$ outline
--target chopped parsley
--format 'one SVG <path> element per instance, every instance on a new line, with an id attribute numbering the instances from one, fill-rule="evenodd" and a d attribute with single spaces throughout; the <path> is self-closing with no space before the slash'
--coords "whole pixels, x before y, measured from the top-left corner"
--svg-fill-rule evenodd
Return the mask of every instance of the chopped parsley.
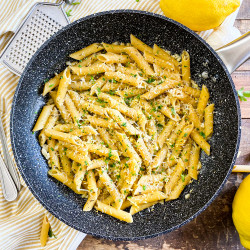
<path id="1" fill-rule="evenodd" d="M 149 78 L 145 81 L 148 83 L 152 83 L 156 80 L 153 78 Z"/>
<path id="2" fill-rule="evenodd" d="M 71 3 L 71 5 L 79 5 L 81 3 L 79 2 L 75 2 Z"/>
<path id="3" fill-rule="evenodd" d="M 156 127 L 163 128 L 163 125 L 159 123 L 155 124 L 158 126 Z"/>
<path id="4" fill-rule="evenodd" d="M 51 239 L 52 237 L 57 238 L 53 232 L 50 226 L 48 233 L 48 235 Z"/>
<path id="5" fill-rule="evenodd" d="M 66 10 L 66 14 L 68 17 L 72 16 L 71 13 L 72 9 L 71 9 L 67 11 Z"/>
<path id="6" fill-rule="evenodd" d="M 128 105 L 130 105 L 130 104 L 132 100 L 132 98 L 124 98 L 125 103 Z"/>
<path id="7" fill-rule="evenodd" d="M 185 178 L 186 176 L 183 172 L 181 175 L 182 182 L 185 182 Z"/>
<path id="8" fill-rule="evenodd" d="M 143 189 L 145 192 L 146 188 L 146 185 L 143 185 Z"/>
<path id="9" fill-rule="evenodd" d="M 204 132 L 200 132 L 200 134 L 205 140 L 206 137 Z"/>
<path id="10" fill-rule="evenodd" d="M 112 156 L 112 152 L 110 148 L 108 158 L 110 159 L 113 155 Z"/>
<path id="11" fill-rule="evenodd" d="M 185 182 L 185 177 L 187 176 L 188 172 L 188 170 L 186 169 L 182 172 L 181 177 L 182 181 Z"/>
<path id="12" fill-rule="evenodd" d="M 175 115 L 176 115 L 176 112 L 173 106 L 171 109 L 172 114 Z"/>
<path id="13" fill-rule="evenodd" d="M 240 88 L 237 92 L 238 96 L 241 102 L 242 101 L 247 101 L 246 97 L 247 98 L 250 98 L 250 91 L 244 91 L 244 87 Z"/>
<path id="14" fill-rule="evenodd" d="M 107 92 L 109 93 L 107 94 L 114 95 L 115 93 L 115 91 L 111 90 Z"/>

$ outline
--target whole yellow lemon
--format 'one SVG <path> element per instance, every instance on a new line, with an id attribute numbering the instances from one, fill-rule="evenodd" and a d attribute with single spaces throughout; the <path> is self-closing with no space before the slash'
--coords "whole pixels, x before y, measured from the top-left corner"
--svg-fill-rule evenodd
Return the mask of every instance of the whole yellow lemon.
<path id="1" fill-rule="evenodd" d="M 233 212 L 232 216 L 234 224 L 239 234 L 240 239 L 241 243 L 245 248 L 250 249 L 250 173 L 243 181 L 240 185 L 235 195 L 232 207 L 233 208 Z"/>
<path id="2" fill-rule="evenodd" d="M 181 23 L 186 26 L 195 31 L 201 31 L 205 30 L 212 29 L 219 26 L 223 22 L 225 18 L 237 9 L 240 5 L 240 0 L 194 0 L 190 1 L 186 0 L 160 0 L 160 6 L 162 10 L 166 16 Z"/>

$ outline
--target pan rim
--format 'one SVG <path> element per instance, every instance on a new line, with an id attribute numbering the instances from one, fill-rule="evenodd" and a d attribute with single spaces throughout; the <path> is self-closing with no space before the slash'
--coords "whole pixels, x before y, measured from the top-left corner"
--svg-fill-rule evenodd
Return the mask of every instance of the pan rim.
<path id="1" fill-rule="evenodd" d="M 230 175 L 233 167 L 236 160 L 239 148 L 241 133 L 241 117 L 240 106 L 237 93 L 232 79 L 225 65 L 221 59 L 211 46 L 204 40 L 193 31 L 181 24 L 171 19 L 161 15 L 145 11 L 126 9 L 122 9 L 118 10 L 112 10 L 95 13 L 82 18 L 75 21 L 64 27 L 48 39 L 36 52 L 32 57 L 25 68 L 20 78 L 17 86 L 15 92 L 12 103 L 10 118 L 10 130 L 11 144 L 15 160 L 22 177 L 24 180 L 28 188 L 41 205 L 54 216 L 61 221 L 71 227 L 79 231 L 93 236 L 110 240 L 121 241 L 133 241 L 156 237 L 161 235 L 172 231 L 177 229 L 191 221 L 204 211 L 215 199 L 219 194 L 224 186 Z M 208 202 L 193 215 L 183 222 L 166 230 L 156 233 L 144 236 L 128 237 L 120 237 L 106 236 L 85 230 L 73 224 L 69 221 L 61 217 L 57 212 L 52 209 L 41 200 L 39 196 L 30 184 L 21 166 L 22 165 L 19 161 L 19 158 L 16 151 L 14 140 L 14 130 L 13 132 L 14 120 L 13 121 L 15 106 L 19 90 L 22 82 L 29 67 L 43 48 L 46 47 L 49 42 L 66 30 L 77 24 L 86 20 L 100 16 L 113 14 L 117 13 L 134 13 L 157 17 L 162 19 L 165 21 L 172 23 L 188 32 L 205 45 L 210 51 L 217 59 L 224 70 L 233 90 L 237 108 L 238 122 L 238 133 L 236 145 L 234 154 L 231 165 L 223 181 L 220 186 Z"/>

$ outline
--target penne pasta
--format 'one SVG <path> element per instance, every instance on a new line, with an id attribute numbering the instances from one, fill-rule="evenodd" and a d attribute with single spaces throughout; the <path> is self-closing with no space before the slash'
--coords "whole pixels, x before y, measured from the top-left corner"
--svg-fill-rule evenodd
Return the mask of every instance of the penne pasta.
<path id="1" fill-rule="evenodd" d="M 124 63 L 131 62 L 130 58 L 126 55 L 121 55 L 110 52 L 109 52 L 105 54 L 99 54 L 97 57 L 97 59 L 104 63 L 108 64 L 113 63 L 118 63 L 116 64 L 120 63 L 122 64 Z"/>
<path id="2" fill-rule="evenodd" d="M 50 138 L 56 139 L 60 141 L 71 143 L 76 145 L 79 144 L 79 138 L 76 136 L 72 135 L 62 132 L 52 129 L 45 129 L 45 131 L 44 131 L 46 136 Z"/>
<path id="3" fill-rule="evenodd" d="M 82 81 L 72 81 L 70 85 L 69 84 L 69 89 L 76 91 L 82 92 L 83 91 L 91 89 L 91 87 L 94 85 L 90 82 Z"/>
<path id="4" fill-rule="evenodd" d="M 63 104 L 66 93 L 69 85 L 71 81 L 71 76 L 69 68 L 66 68 L 64 71 L 62 76 L 61 76 L 57 92 L 56 97 L 56 101 L 59 106 L 61 106 Z"/>
<path id="5" fill-rule="evenodd" d="M 141 98 L 149 100 L 153 99 L 163 93 L 170 89 L 175 87 L 178 83 L 177 81 L 173 81 L 173 80 L 166 79 L 164 83 L 161 84 L 154 87 L 150 90 L 141 96 Z"/>
<path id="6" fill-rule="evenodd" d="M 190 154 L 189 164 L 188 168 L 188 172 L 191 178 L 195 179 L 196 181 L 197 179 L 198 174 L 197 172 L 199 160 L 200 154 L 200 147 L 199 147 L 195 144 L 193 144 L 192 147 Z"/>
<path id="7" fill-rule="evenodd" d="M 83 213 L 94 209 L 128 223 L 133 223 L 132 215 L 154 205 L 179 198 L 185 188 L 193 179 L 197 180 L 199 172 L 202 167 L 203 157 L 200 162 L 200 149 L 204 150 L 206 154 L 210 155 L 210 146 L 207 140 L 213 135 L 213 118 L 214 104 L 208 102 L 210 93 L 204 84 L 201 90 L 191 77 L 190 70 L 190 57 L 187 51 L 183 51 L 181 56 L 166 51 L 155 44 L 152 48 L 131 34 L 129 44 L 115 42 L 111 44 L 103 43 L 95 43 L 71 54 L 70 57 L 78 61 L 69 61 L 65 70 L 44 83 L 43 95 L 50 94 L 50 98 L 44 107 L 34 127 L 34 131 L 41 130 L 38 137 L 43 156 L 47 159 L 50 169 L 48 174 L 70 188 L 77 194 L 86 199 L 83 208 Z M 44 232 L 40 242 L 45 245 L 47 238 Z M 130 207 L 130 213 L 123 211 Z M 45 221 L 46 231 L 48 226 Z"/>
<path id="8" fill-rule="evenodd" d="M 187 51 L 183 51 L 182 56 L 181 54 L 182 60 L 182 77 L 183 81 L 184 81 L 190 85 L 191 83 L 191 79 L 190 75 L 191 77 L 190 68 L 190 57 L 188 52 Z"/>
<path id="9" fill-rule="evenodd" d="M 69 96 L 70 95 L 66 94 L 65 99 L 65 105 L 71 115 L 72 119 L 76 125 L 78 124 L 80 119 L 81 119 L 81 115 L 76 108 L 72 100 Z"/>
<path id="10" fill-rule="evenodd" d="M 40 114 L 34 127 L 33 130 L 34 131 L 42 130 L 44 128 L 47 121 L 51 113 L 54 106 L 55 105 L 46 105 L 48 106 L 44 106 L 41 113 Z"/>
<path id="11" fill-rule="evenodd" d="M 205 120 L 204 125 L 205 125 L 204 130 L 206 138 L 207 137 L 211 136 L 213 132 L 213 118 L 214 104 L 211 104 L 205 108 L 204 111 L 204 116 Z"/>
<path id="12" fill-rule="evenodd" d="M 161 67 L 162 68 L 172 71 L 175 71 L 175 67 L 172 63 L 161 58 L 153 54 L 146 51 L 144 53 L 144 57 L 146 61 L 152 64 L 155 64 Z"/>
<path id="13" fill-rule="evenodd" d="M 133 222 L 133 218 L 132 218 L 131 214 L 121 210 L 115 208 L 105 204 L 97 200 L 97 205 L 94 207 L 99 211 L 105 213 L 118 219 L 126 222 L 131 223 Z"/>
<path id="14" fill-rule="evenodd" d="M 155 44 L 154 43 L 153 50 L 154 55 L 155 55 L 161 58 L 166 61 L 168 61 L 175 65 L 176 69 L 177 67 L 178 69 L 179 65 L 178 61 L 167 52 Z"/>
<path id="15" fill-rule="evenodd" d="M 136 187 L 133 193 L 134 196 L 140 194 L 140 195 L 143 194 L 151 193 L 155 191 L 162 191 L 164 180 L 166 177 L 165 175 L 161 174 L 154 174 L 156 175 L 148 174 L 150 175 L 146 175 L 142 176 L 136 185 Z"/>
<path id="16" fill-rule="evenodd" d="M 50 227 L 50 225 L 48 219 L 46 215 L 45 214 L 43 220 L 42 225 L 40 237 L 40 242 L 42 247 L 44 247 L 46 244 L 48 238 L 48 234 Z"/>
<path id="17" fill-rule="evenodd" d="M 44 129 L 49 128 L 55 127 L 54 126 L 58 120 L 59 119 L 59 115 L 58 110 L 54 107 L 49 117 L 50 118 L 48 118 L 43 130 L 40 132 L 39 137 L 38 135 L 40 145 L 43 146 L 45 143 L 47 138 L 44 132 Z"/>
<path id="18" fill-rule="evenodd" d="M 84 67 L 70 66 L 70 68 L 73 72 L 75 74 L 79 76 L 92 75 L 101 73 L 111 71 L 113 70 L 105 64 L 103 63 L 100 64 L 94 65 L 87 66 L 89 67 Z"/>
<path id="19" fill-rule="evenodd" d="M 131 33 L 130 38 L 131 44 L 137 49 L 143 52 L 148 51 L 146 52 L 152 53 L 153 51 L 153 49 L 149 46 L 144 43 L 133 35 Z"/>
<path id="20" fill-rule="evenodd" d="M 102 43 L 102 44 L 104 48 L 107 52 L 115 53 L 119 53 L 117 54 L 124 52 L 124 49 L 128 46 L 123 45 L 119 45 L 113 44 Z"/>
<path id="21" fill-rule="evenodd" d="M 174 128 L 176 123 L 173 121 L 171 119 L 163 129 L 159 135 L 158 140 L 157 138 L 157 142 L 160 148 L 162 148 L 164 144 L 165 144 L 167 139 L 171 133 Z"/>
<path id="22" fill-rule="evenodd" d="M 165 146 L 159 150 L 156 155 L 151 165 L 151 169 L 157 169 L 161 164 L 162 166 L 162 164 L 166 157 L 168 150 L 167 146 Z M 151 171 L 150 172 L 151 174 Z"/>
<path id="23" fill-rule="evenodd" d="M 173 190 L 176 185 L 178 181 L 181 177 L 181 175 L 185 168 L 183 161 L 180 158 L 172 173 L 168 180 L 166 181 L 165 188 L 165 193 L 168 197 L 170 195 L 172 190 Z"/>
<path id="24" fill-rule="evenodd" d="M 117 188 L 112 180 L 104 169 L 99 169 L 98 171 L 101 182 L 104 184 L 111 196 L 115 203 L 115 207 L 118 209 L 120 209 L 122 205 L 122 198 L 120 193 L 119 192 L 118 188 Z"/>
<path id="25" fill-rule="evenodd" d="M 112 109 L 108 109 L 108 114 L 112 117 L 115 122 L 117 122 L 124 131 L 131 135 L 136 135 L 141 133 L 136 129 L 136 128 L 131 125 L 129 121 L 125 119 L 119 111 Z"/>
<path id="26" fill-rule="evenodd" d="M 170 160 L 169 165 L 172 166 L 177 162 L 177 160 L 181 153 L 182 149 L 189 137 L 193 130 L 194 126 L 193 124 L 189 124 L 188 126 L 187 124 L 179 134 L 175 142 L 175 143 Z"/>
<path id="27" fill-rule="evenodd" d="M 110 135 L 107 131 L 106 129 L 102 128 L 98 128 L 98 131 L 102 139 L 105 143 L 107 147 L 111 148 L 113 150 L 117 150 L 117 146 L 116 148 L 115 144 L 112 143 L 112 139 Z"/>
<path id="28" fill-rule="evenodd" d="M 98 94 L 99 93 L 101 88 L 103 87 L 106 82 L 106 79 L 103 77 L 101 77 L 97 80 L 96 80 L 93 86 L 91 86 L 90 95 Z"/>
<path id="29" fill-rule="evenodd" d="M 44 96 L 59 85 L 61 77 L 62 77 L 63 73 L 62 71 L 61 73 L 60 73 L 56 75 L 48 81 L 45 83 L 42 95 Z"/>
<path id="30" fill-rule="evenodd" d="M 188 117 L 191 122 L 193 122 L 194 126 L 199 130 L 201 130 L 201 123 L 199 118 L 195 110 L 192 105 L 189 105 L 189 112 Z"/>
<path id="31" fill-rule="evenodd" d="M 48 148 L 48 152 L 50 156 L 49 160 L 49 164 L 52 169 L 56 168 L 60 170 L 61 168 L 60 162 L 58 156 L 56 148 L 56 141 L 53 139 L 49 139 L 47 140 Z"/>
<path id="32" fill-rule="evenodd" d="M 210 155 L 210 147 L 209 143 L 206 142 L 206 141 L 201 134 L 202 134 L 202 131 L 200 135 L 197 131 L 196 131 L 194 130 L 193 132 L 192 130 L 191 137 L 204 151 L 207 155 Z"/>
<path id="33" fill-rule="evenodd" d="M 80 50 L 69 55 L 72 58 L 77 60 L 81 60 L 86 57 L 103 49 L 103 46 L 101 44 L 95 43 L 93 44 L 92 44 Z"/>
<path id="34" fill-rule="evenodd" d="M 88 116 L 88 120 L 91 124 L 92 126 L 97 127 L 109 128 L 120 129 L 120 128 L 117 124 L 117 123 L 108 120 L 102 119 L 104 118 L 99 118 L 92 116 Z"/>
<path id="35" fill-rule="evenodd" d="M 146 82 L 143 81 L 138 79 L 138 78 L 118 72 L 105 72 L 105 78 L 116 82 L 120 82 L 132 86 L 139 88 L 146 88 L 147 86 Z"/>
<path id="36" fill-rule="evenodd" d="M 77 190 L 75 185 L 73 179 L 67 176 L 66 173 L 61 172 L 57 169 L 52 169 L 48 171 L 48 174 L 62 183 L 67 186 L 75 192 L 75 193 L 80 194 L 84 194 L 84 191 L 80 190 L 80 191 Z"/>
<path id="37" fill-rule="evenodd" d="M 207 105 L 209 97 L 209 92 L 206 86 L 204 85 L 203 84 L 201 92 L 197 106 L 197 112 L 199 115 L 201 123 L 203 120 L 204 115 L 204 111 Z"/>
<path id="38" fill-rule="evenodd" d="M 105 167 L 107 166 L 107 164 L 104 158 L 98 158 L 100 159 L 96 159 L 92 160 L 92 164 L 87 166 L 87 170 L 95 169 Z"/>
<path id="39" fill-rule="evenodd" d="M 97 200 L 98 192 L 97 184 L 96 181 L 94 173 L 91 169 L 86 175 L 87 175 L 87 179 L 88 187 L 89 197 L 83 208 L 83 211 L 91 211 L 95 204 Z"/>
<path id="40" fill-rule="evenodd" d="M 156 191 L 151 193 L 135 196 L 127 199 L 133 204 L 133 205 L 138 206 L 141 204 L 150 203 L 165 199 L 167 195 L 160 191 Z"/>
<path id="41" fill-rule="evenodd" d="M 154 71 L 153 70 L 148 63 L 136 48 L 132 47 L 127 47 L 127 48 L 123 50 L 135 61 L 139 68 L 140 69 L 141 69 L 143 73 L 150 76 L 154 75 Z"/>
<path id="42" fill-rule="evenodd" d="M 133 215 L 136 213 L 137 213 L 147 208 L 154 206 L 154 205 L 158 203 L 156 202 L 149 202 L 151 203 L 142 204 L 138 206 L 132 205 L 130 210 L 130 214 Z"/>
<path id="43" fill-rule="evenodd" d="M 196 98 L 198 98 L 200 95 L 201 91 L 198 89 L 193 88 L 189 86 L 184 86 L 183 89 L 183 91 L 192 96 Z"/>
<path id="44" fill-rule="evenodd" d="M 71 163 L 69 159 L 66 155 L 66 150 L 68 150 L 61 145 L 59 145 L 58 150 L 59 155 L 61 164 L 62 166 L 63 171 L 69 176 L 72 176 L 71 171 Z"/>
<path id="45" fill-rule="evenodd" d="M 72 120 L 70 114 L 64 105 L 65 104 L 60 105 L 57 103 L 56 96 L 56 92 L 51 91 L 50 94 L 51 98 L 52 96 L 53 101 L 55 104 L 60 113 L 60 114 L 65 122 L 67 123 L 71 123 Z"/>
<path id="46" fill-rule="evenodd" d="M 145 144 L 143 139 L 140 137 L 135 143 L 137 151 L 138 151 L 141 156 L 142 159 L 144 164 L 145 164 L 145 166 L 149 167 L 152 161 L 152 156 L 149 151 Z"/>

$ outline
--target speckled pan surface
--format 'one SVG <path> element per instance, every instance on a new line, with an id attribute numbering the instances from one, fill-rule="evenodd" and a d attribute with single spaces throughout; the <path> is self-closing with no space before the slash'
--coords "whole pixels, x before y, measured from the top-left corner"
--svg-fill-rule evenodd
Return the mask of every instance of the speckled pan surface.
<path id="1" fill-rule="evenodd" d="M 239 145 L 240 131 L 240 111 L 235 89 L 230 76 L 222 62 L 209 46 L 193 32 L 179 24 L 164 17 L 150 13 L 127 10 L 121 10 L 95 14 L 79 20 L 62 29 L 41 47 L 28 64 L 18 84 L 13 103 L 11 117 L 11 140 L 16 161 L 23 178 L 33 194 L 47 210 L 59 219 L 72 227 L 88 234 L 116 240 L 133 240 L 156 236 L 174 229 L 191 220 L 207 207 L 215 197 L 223 186 L 231 171 L 232 166 L 235 161 Z M 203 151 L 201 160 L 203 165 L 198 182 L 194 181 L 184 192 L 178 200 L 156 205 L 153 211 L 146 210 L 133 216 L 135 222 L 129 225 L 109 216 L 94 211 L 88 212 L 82 212 L 84 200 L 69 189 L 47 175 L 48 167 L 46 161 L 41 154 L 37 138 L 38 134 L 32 134 L 31 130 L 43 105 L 47 101 L 41 96 L 44 80 L 53 76 L 54 72 L 59 72 L 64 68 L 69 54 L 95 42 L 129 42 L 129 37 L 131 33 L 144 41 L 151 46 L 155 43 L 175 53 L 181 53 L 184 49 L 188 50 L 191 56 L 192 77 L 200 84 L 206 84 L 211 94 L 211 101 L 215 103 L 214 134 L 210 141 L 211 147 L 211 156 L 207 157 Z M 209 74 L 208 80 L 201 79 L 200 74 L 206 70 Z M 183 198 L 192 188 L 190 199 Z"/>

